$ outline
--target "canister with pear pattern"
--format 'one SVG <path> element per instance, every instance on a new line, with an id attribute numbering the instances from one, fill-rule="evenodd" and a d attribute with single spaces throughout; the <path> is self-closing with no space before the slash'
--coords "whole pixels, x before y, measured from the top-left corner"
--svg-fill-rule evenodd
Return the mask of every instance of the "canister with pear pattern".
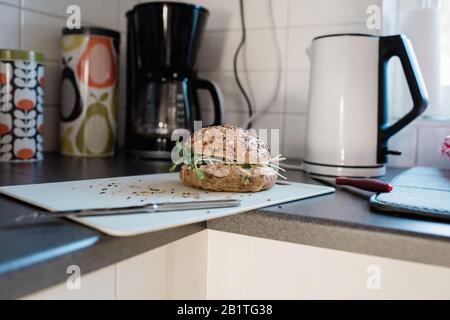
<path id="1" fill-rule="evenodd" d="M 44 103 L 44 56 L 38 52 L 6 49 L 0 49 L 0 162 L 22 162 L 42 160 L 43 156 Z"/>
<path id="2" fill-rule="evenodd" d="M 118 103 L 118 56 L 120 41 L 120 33 L 112 30 L 94 27 L 85 27 L 78 30 L 64 29 L 62 33 L 62 60 L 63 64 L 62 75 L 62 85 L 60 123 L 60 150 L 62 154 L 72 156 L 93 157 L 110 156 L 114 154 L 116 142 Z"/>

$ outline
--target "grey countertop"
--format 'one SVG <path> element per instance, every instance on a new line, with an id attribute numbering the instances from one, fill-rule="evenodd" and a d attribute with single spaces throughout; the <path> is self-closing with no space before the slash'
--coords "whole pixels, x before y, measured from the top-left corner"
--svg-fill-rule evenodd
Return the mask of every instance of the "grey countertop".
<path id="1" fill-rule="evenodd" d="M 0 299 L 18 298 L 65 281 L 67 277 L 66 270 L 67 266 L 75 264 L 88 273 L 169 243 L 205 229 L 207 223 L 200 223 L 128 238 L 118 238 L 110 237 L 67 220 L 44 220 L 17 227 L 8 226 L 18 215 L 33 213 L 37 209 L 10 198 L 0 195 Z M 0 186 L 111 177 L 167 172 L 170 163 L 154 161 L 150 162 L 128 159 L 124 157 L 87 159 L 63 157 L 49 153 L 44 161 L 32 163 L 0 163 Z"/>
<path id="2" fill-rule="evenodd" d="M 207 228 L 215 230 L 296 243 L 313 246 L 421 263 L 450 267 L 450 226 L 449 222 L 423 220 L 396 213 L 387 214 L 371 208 L 369 202 L 372 193 L 349 188 L 340 188 L 333 194 L 258 210 L 244 214 L 208 221 Z M 290 172 L 288 175 L 291 180 L 309 183 L 317 183 L 302 172 Z M 388 169 L 387 181 L 403 171 L 398 169 Z"/>
<path id="3" fill-rule="evenodd" d="M 40 222 L 12 228 L 5 225 L 19 215 L 32 212 L 35 208 L 6 197 L 0 197 L 0 294 L 0 298 L 17 298 L 65 281 L 67 276 L 65 272 L 68 265 L 77 264 L 87 273 L 150 250 L 208 228 L 216 230 L 334 249 L 450 267 L 450 224 L 441 222 L 425 221 L 398 215 L 387 215 L 370 209 L 368 201 L 370 193 L 340 188 L 335 194 L 299 201 L 224 218 L 128 238 L 118 238 L 110 237 L 67 220 L 53 221 L 44 220 Z M 0 185 L 27 184 L 167 172 L 168 162 L 131 160 L 124 157 L 92 159 L 70 158 L 49 154 L 43 162 L 18 164 L 0 163 Z M 309 183 L 318 183 L 302 173 L 293 171 L 288 173 L 290 180 Z M 389 176 L 395 176 L 400 170 L 389 170 Z"/>

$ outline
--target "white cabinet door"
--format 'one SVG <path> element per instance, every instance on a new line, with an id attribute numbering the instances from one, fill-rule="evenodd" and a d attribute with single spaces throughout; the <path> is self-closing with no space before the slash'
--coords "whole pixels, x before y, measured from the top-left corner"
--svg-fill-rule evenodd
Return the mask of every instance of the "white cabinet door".
<path id="1" fill-rule="evenodd" d="M 65 283 L 26 297 L 26 299 L 217 299 L 450 299 L 450 269 L 402 261 L 345 252 L 210 230 L 206 230 L 87 275 L 82 274 L 80 290 L 69 290 Z"/>
<path id="2" fill-rule="evenodd" d="M 184 238 L 162 247 L 124 261 L 117 264 L 117 299 L 202 299 L 206 298 L 206 256 L 208 243 L 207 232 L 206 230 Z"/>
<path id="3" fill-rule="evenodd" d="M 117 299 L 167 299 L 167 246 L 164 246 L 124 261 L 117 264 Z"/>
<path id="4" fill-rule="evenodd" d="M 204 230 L 188 237 L 177 241 L 168 246 L 167 256 L 168 294 L 168 299 L 206 299 L 207 250 L 208 246 L 208 231 Z"/>
<path id="5" fill-rule="evenodd" d="M 202 299 L 206 298 L 206 275 L 207 231 L 205 230 L 162 247 L 124 261 L 117 264 L 117 299 Z"/>
<path id="6" fill-rule="evenodd" d="M 206 279 L 208 234 L 206 230 L 197 233 L 164 246 L 123 261 L 111 266 L 86 275 L 81 275 L 81 290 L 69 290 L 65 283 L 53 287 L 28 296 L 22 299 L 161 299 L 206 299 Z"/>
<path id="7" fill-rule="evenodd" d="M 402 261 L 326 249 L 209 230 L 208 263 L 208 299 L 230 299 L 234 298 L 255 299 L 450 299 L 450 269 Z"/>

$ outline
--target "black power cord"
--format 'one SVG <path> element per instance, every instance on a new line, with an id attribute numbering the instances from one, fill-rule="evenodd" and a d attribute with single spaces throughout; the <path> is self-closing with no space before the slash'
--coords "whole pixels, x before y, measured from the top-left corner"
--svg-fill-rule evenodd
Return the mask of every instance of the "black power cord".
<path id="1" fill-rule="evenodd" d="M 239 77 L 238 70 L 238 61 L 239 55 L 246 41 L 246 28 L 245 17 L 244 4 L 244 0 L 240 0 L 240 13 L 241 17 L 242 37 L 240 43 L 236 51 L 234 56 L 233 67 L 235 79 L 239 89 L 243 96 L 246 102 L 248 110 L 248 114 L 251 119 L 253 115 L 253 109 L 252 104 L 248 95 L 243 86 Z M 251 127 L 251 122 L 249 122 L 247 130 Z"/>

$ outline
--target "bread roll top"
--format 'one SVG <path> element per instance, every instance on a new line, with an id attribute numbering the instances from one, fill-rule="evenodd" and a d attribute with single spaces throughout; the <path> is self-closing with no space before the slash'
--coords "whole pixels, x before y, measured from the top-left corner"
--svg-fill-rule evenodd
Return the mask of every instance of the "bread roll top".
<path id="1" fill-rule="evenodd" d="M 266 164 L 270 163 L 271 157 L 270 150 L 263 140 L 259 138 L 254 130 L 246 130 L 232 126 L 212 126 L 203 128 L 195 132 L 186 143 L 191 146 L 191 150 L 196 154 L 209 157 L 222 159 L 225 163 L 248 164 Z"/>

